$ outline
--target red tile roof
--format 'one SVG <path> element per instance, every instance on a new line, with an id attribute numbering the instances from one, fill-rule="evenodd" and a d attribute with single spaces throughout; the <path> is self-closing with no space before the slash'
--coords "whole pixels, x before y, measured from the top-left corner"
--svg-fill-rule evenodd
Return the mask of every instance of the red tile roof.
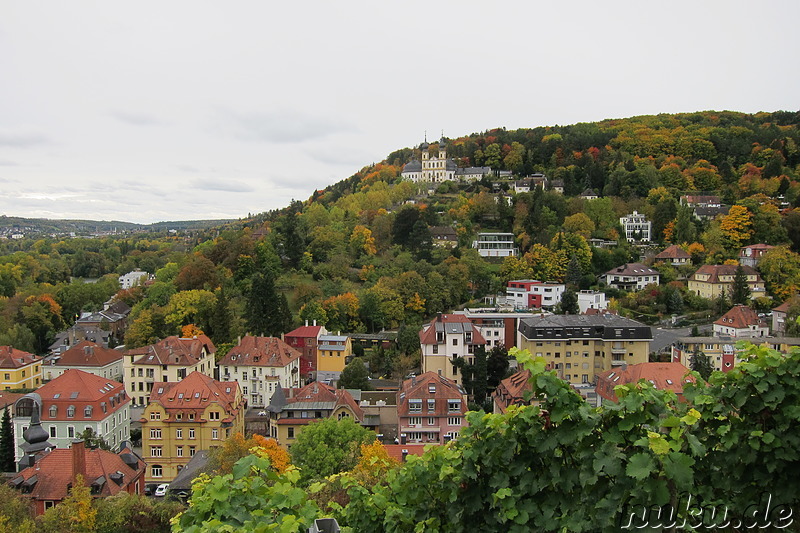
<path id="1" fill-rule="evenodd" d="M 692 256 L 689 254 L 678 245 L 672 245 L 667 248 L 655 256 L 655 259 L 688 259 Z"/>
<path id="2" fill-rule="evenodd" d="M 199 335 L 192 338 L 180 338 L 176 336 L 170 336 L 150 346 L 129 350 L 127 355 L 143 355 L 132 364 L 150 365 L 167 365 L 190 366 L 198 363 L 203 356 L 203 350 L 210 353 L 215 353 L 216 349 L 212 341 L 205 335 Z"/>
<path id="3" fill-rule="evenodd" d="M 11 369 L 15 369 L 20 368 L 41 360 L 42 358 L 33 354 L 16 349 L 11 346 L 0 346 L 0 368 Z"/>
<path id="4" fill-rule="evenodd" d="M 472 341 L 466 344 L 479 345 L 485 345 L 486 341 L 480 332 L 465 315 L 443 314 L 438 316 L 429 324 L 427 328 L 419 332 L 419 336 L 421 344 L 442 344 L 444 341 L 438 343 L 436 334 L 438 330 L 451 334 L 457 334 L 469 331 L 472 333 Z"/>
<path id="5" fill-rule="evenodd" d="M 291 347 L 279 338 L 267 337 L 244 336 L 238 345 L 233 347 L 218 364 L 223 365 L 276 367 L 284 367 L 301 356 L 300 352 Z"/>
<path id="6" fill-rule="evenodd" d="M 220 405 L 228 415 L 235 415 L 240 407 L 241 401 L 237 404 L 237 391 L 239 386 L 237 382 L 220 382 L 195 370 L 179 382 L 155 382 L 150 397 L 150 403 L 158 403 L 167 410 L 168 417 L 172 417 L 172 413 L 192 411 L 198 413 L 202 412 L 213 403 Z"/>
<path id="7" fill-rule="evenodd" d="M 407 453 L 407 455 L 422 456 L 427 446 L 433 446 L 429 444 L 392 444 L 388 445 L 384 445 L 389 456 L 399 461 L 402 461 L 404 449 Z"/>
<path id="8" fill-rule="evenodd" d="M 529 382 L 531 374 L 529 370 L 522 370 L 501 381 L 498 387 L 492 395 L 501 412 L 505 412 L 510 405 L 520 404 L 524 403 L 524 392 L 533 390 Z"/>
<path id="9" fill-rule="evenodd" d="M 436 402 L 436 410 L 432 412 L 427 410 L 427 406 L 423 405 L 424 412 L 433 416 L 445 416 L 449 414 L 464 414 L 467 410 L 466 399 L 460 388 L 455 382 L 433 372 L 426 372 L 418 376 L 403 381 L 397 394 L 397 412 L 399 416 L 407 416 L 409 412 L 409 399 L 421 399 L 424 405 L 428 399 L 444 400 Z M 450 413 L 447 403 L 449 399 L 461 399 L 461 410 L 457 413 Z"/>
<path id="10" fill-rule="evenodd" d="M 650 382 L 659 390 L 670 390 L 682 396 L 683 385 L 687 382 L 695 382 L 695 377 L 689 374 L 690 370 L 680 363 L 674 362 L 652 362 L 631 365 L 626 368 L 619 367 L 602 373 L 597 376 L 596 393 L 605 399 L 616 402 L 617 398 L 613 390 L 617 385 L 636 383 L 643 379 Z"/>
<path id="11" fill-rule="evenodd" d="M 731 283 L 726 281 L 720 281 L 720 276 L 734 276 L 739 265 L 703 265 L 689 278 L 691 280 L 714 284 L 717 283 Z M 760 275 L 758 273 L 755 269 L 749 266 L 740 266 L 746 276 L 755 275 L 757 281 L 761 281 Z M 696 279 L 698 274 L 706 274 L 710 276 L 708 280 L 704 281 Z"/>
<path id="12" fill-rule="evenodd" d="M 290 332 L 286 333 L 284 337 L 312 338 L 317 338 L 323 328 L 322 326 L 302 326 Z"/>
<path id="13" fill-rule="evenodd" d="M 288 398 L 284 410 L 293 409 L 303 409 L 302 403 L 333 403 L 333 410 L 341 406 L 347 406 L 354 414 L 356 420 L 360 421 L 364 419 L 364 412 L 349 392 L 342 389 L 335 389 L 325 383 L 319 382 L 314 382 L 305 386 L 294 392 L 292 398 Z"/>
<path id="14" fill-rule="evenodd" d="M 57 420 L 100 421 L 127 404 L 130 400 L 122 383 L 108 379 L 77 369 L 69 369 L 35 391 L 42 398 L 42 421 Z M 67 411 L 70 405 L 76 409 L 73 417 L 67 417 Z M 56 417 L 50 417 L 50 406 L 57 406 Z M 88 406 L 92 407 L 91 416 L 86 417 L 84 410 Z"/>
<path id="15" fill-rule="evenodd" d="M 37 500 L 58 501 L 62 500 L 67 496 L 68 488 L 75 478 L 73 449 L 57 448 L 41 458 L 33 465 L 23 470 L 18 474 L 26 481 L 36 476 L 37 480 L 30 493 L 25 495 Z M 136 460 L 136 469 L 132 468 L 116 453 L 100 449 L 83 449 L 85 469 L 84 481 L 88 486 L 103 476 L 104 480 L 96 497 L 106 497 L 124 491 L 141 476 L 145 469 L 145 462 L 131 454 Z M 117 473 L 122 473 L 121 485 L 112 480 L 111 476 Z M 130 453 L 130 450 L 123 450 L 123 453 Z"/>
<path id="16" fill-rule="evenodd" d="M 82 341 L 63 353 L 56 359 L 55 366 L 73 366 L 102 367 L 119 361 L 123 358 L 123 354 L 116 350 L 105 348 L 95 343 L 88 341 Z"/>
<path id="17" fill-rule="evenodd" d="M 752 325 L 766 327 L 766 322 L 760 319 L 755 311 L 749 307 L 744 305 L 737 305 L 732 308 L 713 324 L 717 325 L 739 329 L 747 329 Z"/>

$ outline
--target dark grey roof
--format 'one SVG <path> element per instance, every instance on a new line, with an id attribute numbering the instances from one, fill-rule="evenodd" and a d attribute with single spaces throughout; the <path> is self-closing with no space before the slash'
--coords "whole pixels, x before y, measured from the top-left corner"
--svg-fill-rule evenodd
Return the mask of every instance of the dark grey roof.
<path id="1" fill-rule="evenodd" d="M 537 316 L 521 319 L 519 329 L 520 333 L 528 339 L 577 338 L 600 338 L 609 340 L 618 339 L 652 339 L 652 332 L 650 327 L 637 321 L 611 314 L 601 315 L 555 315 Z"/>
<path id="2" fill-rule="evenodd" d="M 209 458 L 209 452 L 206 450 L 198 450 L 195 454 L 173 480 L 169 486 L 169 491 L 184 490 L 190 491 L 193 480 L 199 475 L 207 471 L 206 470 Z"/>
<path id="3" fill-rule="evenodd" d="M 446 170 L 448 171 L 452 171 L 457 172 L 458 168 L 455 162 L 451 159 L 447 159 L 446 162 Z"/>
<path id="4" fill-rule="evenodd" d="M 491 167 L 466 167 L 464 168 L 460 168 L 456 170 L 456 175 L 464 175 L 481 174 L 485 175 L 491 173 Z"/>
<path id="5" fill-rule="evenodd" d="M 419 172 L 423 169 L 421 163 L 419 160 L 413 159 L 404 166 L 402 172 Z"/>
<path id="6" fill-rule="evenodd" d="M 287 402 L 285 393 L 282 387 L 278 387 L 270 400 L 270 404 L 267 408 L 268 411 L 275 413 L 280 413 Z"/>

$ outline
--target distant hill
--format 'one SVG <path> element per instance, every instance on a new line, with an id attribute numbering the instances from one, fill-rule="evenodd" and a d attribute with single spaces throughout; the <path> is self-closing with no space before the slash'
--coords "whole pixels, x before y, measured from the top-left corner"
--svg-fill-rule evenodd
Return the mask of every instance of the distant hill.
<path id="1" fill-rule="evenodd" d="M 163 221 L 151 224 L 141 224 L 119 221 L 71 220 L 29 218 L 0 215 L 0 235 L 8 236 L 19 233 L 29 237 L 35 235 L 69 235 L 74 234 L 78 236 L 101 235 L 140 232 L 161 232 L 171 230 L 185 231 L 198 230 L 203 230 L 229 223 L 232 220 L 222 220 Z"/>

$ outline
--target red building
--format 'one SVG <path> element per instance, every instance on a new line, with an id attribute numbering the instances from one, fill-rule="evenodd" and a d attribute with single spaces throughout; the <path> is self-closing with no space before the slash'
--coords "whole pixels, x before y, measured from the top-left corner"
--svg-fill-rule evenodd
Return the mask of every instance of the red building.
<path id="1" fill-rule="evenodd" d="M 460 431 L 466 424 L 467 400 L 462 390 L 455 382 L 433 372 L 428 372 L 405 380 L 397 394 L 398 433 L 401 437 L 401 443 L 420 443 L 443 444 L 457 437 Z"/>
<path id="2" fill-rule="evenodd" d="M 692 383 L 696 381 L 694 376 L 689 374 L 690 370 L 682 364 L 677 362 L 650 362 L 631 365 L 624 368 L 615 368 L 597 375 L 596 393 L 606 401 L 618 402 L 614 388 L 619 385 L 636 383 L 642 380 L 646 380 L 659 390 L 669 390 L 675 393 L 679 399 L 683 399 L 683 387 L 685 383 Z"/>
<path id="3" fill-rule="evenodd" d="M 112 496 L 121 492 L 127 492 L 131 494 L 144 494 L 145 462 L 128 448 L 123 448 L 119 454 L 101 449 L 87 449 L 82 441 L 72 442 L 71 448 L 57 448 L 42 456 L 31 466 L 22 471 L 9 483 L 33 501 L 36 515 L 43 514 L 45 510 L 59 503 L 67 497 L 68 492 L 78 475 L 82 475 L 85 485 L 89 487 L 92 496 L 98 498 Z"/>
<path id="4" fill-rule="evenodd" d="M 317 347 L 319 343 L 319 336 L 329 334 L 323 326 L 317 326 L 315 320 L 310 327 L 306 320 L 306 324 L 284 335 L 283 338 L 284 342 L 301 353 L 301 362 L 300 371 L 302 376 L 309 377 L 317 370 Z"/>

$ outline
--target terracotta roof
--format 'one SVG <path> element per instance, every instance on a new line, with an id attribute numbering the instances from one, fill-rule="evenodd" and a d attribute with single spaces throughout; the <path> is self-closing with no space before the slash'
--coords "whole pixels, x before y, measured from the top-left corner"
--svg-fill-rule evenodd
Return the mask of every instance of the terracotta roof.
<path id="1" fill-rule="evenodd" d="M 438 343 L 436 333 L 439 331 L 449 334 L 462 334 L 468 332 L 472 332 L 472 341 L 466 344 L 481 345 L 485 345 L 486 341 L 480 332 L 465 315 L 447 314 L 443 314 L 438 316 L 429 324 L 427 328 L 419 332 L 419 336 L 421 344 L 442 344 L 444 341 Z"/>
<path id="2" fill-rule="evenodd" d="M 760 243 L 756 244 L 744 246 L 740 249 L 740 255 L 742 255 L 745 250 L 749 249 L 755 251 L 760 251 L 763 253 L 775 247 L 767 244 Z"/>
<path id="3" fill-rule="evenodd" d="M 690 276 L 690 280 L 699 281 L 709 283 L 731 283 L 729 282 L 723 282 L 718 279 L 722 276 L 734 276 L 740 265 L 702 265 L 695 273 Z M 761 281 L 761 279 L 758 273 L 753 267 L 747 266 L 741 266 L 745 275 L 756 275 L 756 280 Z M 702 281 L 697 279 L 697 274 L 706 274 L 710 276 L 707 281 Z"/>
<path id="4" fill-rule="evenodd" d="M 42 358 L 33 354 L 16 349 L 11 346 L 0 346 L 0 368 L 13 369 L 20 368 L 41 360 Z"/>
<path id="5" fill-rule="evenodd" d="M 290 332 L 286 333 L 284 337 L 317 338 L 323 328 L 322 326 L 302 326 Z"/>
<path id="6" fill-rule="evenodd" d="M 23 397 L 26 394 L 22 393 L 15 393 L 7 391 L 0 391 L 0 410 L 8 406 L 16 403 L 16 401 Z"/>
<path id="7" fill-rule="evenodd" d="M 690 370 L 680 363 L 674 362 L 652 362 L 631 365 L 626 368 L 620 367 L 598 374 L 596 392 L 602 397 L 611 401 L 617 401 L 613 388 L 619 385 L 635 383 L 643 379 L 649 381 L 659 390 L 670 390 L 680 395 L 686 382 L 695 382 L 695 377 L 689 374 Z"/>
<path id="8" fill-rule="evenodd" d="M 791 306 L 798 304 L 800 304 L 800 298 L 796 297 L 790 298 L 777 307 L 773 308 L 773 311 L 781 312 L 787 314 Z"/>
<path id="9" fill-rule="evenodd" d="M 462 391 L 455 382 L 433 372 L 426 372 L 418 376 L 403 381 L 397 394 L 397 413 L 402 416 L 409 414 L 409 399 L 421 399 L 423 404 L 429 399 L 444 400 L 457 399 L 461 400 L 461 411 L 455 414 L 464 414 L 467 410 L 466 399 Z M 436 401 L 436 410 L 432 413 L 427 410 L 427 406 L 423 406 L 424 413 L 439 416 L 445 416 L 450 413 L 446 401 Z"/>
<path id="10" fill-rule="evenodd" d="M 614 268 L 605 273 L 608 275 L 638 276 L 646 276 L 659 275 L 659 272 L 641 263 L 627 263 L 625 264 Z"/>
<path id="11" fill-rule="evenodd" d="M 145 463 L 126 449 L 119 454 L 101 449 L 87 449 L 83 449 L 85 467 L 84 479 L 87 486 L 97 481 L 100 486 L 99 491 L 93 496 L 100 497 L 110 496 L 123 491 L 144 472 Z M 18 476 L 27 481 L 35 476 L 37 479 L 30 493 L 25 495 L 37 500 L 60 501 L 67 496 L 68 488 L 74 479 L 74 449 L 57 448 L 48 453 L 31 466 L 21 471 Z M 128 465 L 122 458 L 123 453 L 136 460 L 135 469 Z M 119 485 L 111 475 L 123 474 Z M 83 442 L 79 446 L 83 448 Z"/>
<path id="12" fill-rule="evenodd" d="M 681 197 L 686 203 L 690 205 L 699 203 L 708 204 L 719 204 L 721 201 L 719 196 L 713 195 L 686 195 Z"/>
<path id="13" fill-rule="evenodd" d="M 141 348 L 129 350 L 127 355 L 143 355 L 132 364 L 150 365 L 167 365 L 190 366 L 197 364 L 203 356 L 203 349 L 210 353 L 214 353 L 216 349 L 212 341 L 205 335 L 199 335 L 192 338 L 180 338 L 176 336 L 171 336 L 164 339 L 155 344 Z"/>
<path id="14" fill-rule="evenodd" d="M 150 403 L 158 403 L 168 411 L 202 411 L 213 403 L 218 403 L 228 414 L 235 413 L 239 407 L 236 402 L 238 386 L 238 382 L 220 382 L 195 370 L 179 382 L 155 382 L 150 397 Z"/>
<path id="15" fill-rule="evenodd" d="M 55 361 L 55 366 L 75 366 L 102 367 L 113 363 L 123 359 L 123 354 L 116 350 L 105 348 L 95 343 L 88 341 L 82 341 L 60 355 Z"/>
<path id="16" fill-rule="evenodd" d="M 492 395 L 501 412 L 505 412 L 509 405 L 522 404 L 524 399 L 524 392 L 532 390 L 529 380 L 531 375 L 529 370 L 522 370 L 501 381 L 497 388 Z"/>
<path id="17" fill-rule="evenodd" d="M 348 406 L 358 422 L 364 419 L 364 412 L 349 392 L 342 389 L 335 389 L 325 383 L 319 382 L 312 382 L 293 393 L 292 398 L 287 398 L 286 404 L 282 410 L 297 409 L 303 409 L 303 403 L 310 404 L 331 404 L 333 410 L 341 406 Z"/>
<path id="18" fill-rule="evenodd" d="M 407 455 L 422 456 L 424 453 L 426 446 L 432 446 L 429 444 L 391 444 L 389 445 L 384 445 L 388 455 L 393 458 L 399 461 L 402 461 L 403 455 L 403 451 L 407 451 Z"/>
<path id="19" fill-rule="evenodd" d="M 42 421 L 57 420 L 96 421 L 102 420 L 125 405 L 130 401 L 123 384 L 113 380 L 108 379 L 77 369 L 69 369 L 35 391 L 42 399 Z M 58 407 L 56 416 L 51 418 L 49 408 L 54 405 Z M 76 410 L 72 418 L 67 416 L 67 410 L 70 405 Z M 91 416 L 86 417 L 84 410 L 88 406 L 92 407 Z"/>
<path id="20" fill-rule="evenodd" d="M 655 256 L 656 259 L 687 259 L 692 256 L 689 254 L 678 245 L 672 245 L 667 248 Z"/>
<path id="21" fill-rule="evenodd" d="M 758 316 L 750 307 L 743 305 L 737 305 L 732 308 L 713 324 L 717 325 L 739 329 L 747 329 L 752 325 L 766 327 L 766 323 L 758 317 Z"/>
<path id="22" fill-rule="evenodd" d="M 284 367 L 301 356 L 300 352 L 291 347 L 278 337 L 268 337 L 244 336 L 238 345 L 234 346 L 217 365 Z"/>

